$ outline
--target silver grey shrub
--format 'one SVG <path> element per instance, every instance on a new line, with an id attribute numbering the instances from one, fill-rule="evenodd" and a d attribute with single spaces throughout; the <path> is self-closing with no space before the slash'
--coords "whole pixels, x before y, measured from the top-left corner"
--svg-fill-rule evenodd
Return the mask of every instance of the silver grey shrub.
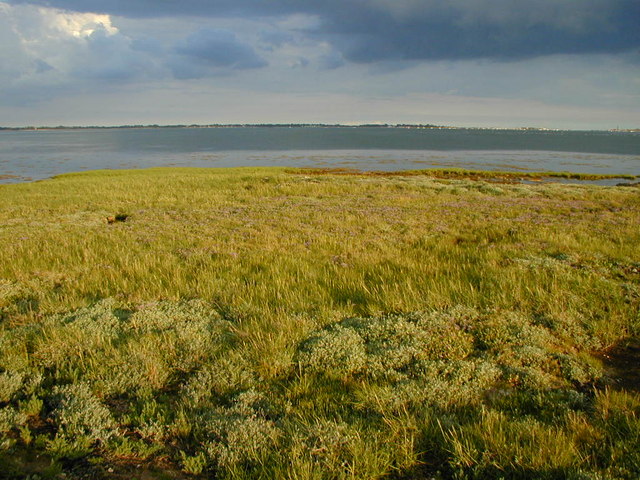
<path id="1" fill-rule="evenodd" d="M 149 344 L 157 344 L 157 348 L 162 349 L 162 356 L 169 370 L 187 372 L 207 361 L 220 350 L 225 348 L 230 338 L 228 323 L 221 319 L 219 315 L 202 301 L 191 301 L 187 302 L 160 302 L 144 306 L 134 313 L 129 319 L 130 337 L 135 339 L 129 346 L 130 353 L 135 356 L 140 351 L 147 353 L 145 346 Z"/>
<path id="2" fill-rule="evenodd" d="M 14 396 L 22 387 L 25 375 L 19 372 L 10 371 L 0 373 L 0 403 L 11 401 Z"/>
<path id="3" fill-rule="evenodd" d="M 387 382 L 380 384 L 369 385 L 359 394 L 361 406 L 383 414 L 390 412 L 401 412 L 407 407 L 435 406 L 441 409 L 478 403 L 482 401 L 483 394 L 494 386 L 501 376 L 501 371 L 493 362 L 477 359 L 446 361 L 439 360 L 422 363 L 421 368 L 422 374 L 396 382 Z"/>
<path id="4" fill-rule="evenodd" d="M 301 346 L 297 356 L 298 363 L 306 370 L 341 377 L 363 372 L 367 364 L 367 353 L 364 340 L 355 329 L 342 326 L 338 324 L 316 333 Z"/>
<path id="5" fill-rule="evenodd" d="M 603 377 L 604 373 L 602 369 L 592 364 L 581 361 L 575 356 L 560 353 L 555 355 L 555 357 L 559 363 L 561 372 L 564 378 L 574 383 L 581 384 L 593 383 Z"/>
<path id="6" fill-rule="evenodd" d="M 24 424 L 27 420 L 27 416 L 23 413 L 17 410 L 10 406 L 5 407 L 0 409 L 0 433 L 5 433 Z"/>
<path id="7" fill-rule="evenodd" d="M 468 333 L 449 315 L 434 313 L 423 314 L 415 313 L 402 315 L 390 315 L 368 318 L 355 318 L 346 320 L 315 333 L 300 345 L 296 358 L 298 363 L 305 371 L 338 376 L 363 375 L 372 379 L 384 379 L 392 381 L 399 381 L 421 375 L 420 366 L 423 362 L 435 360 L 456 360 L 465 358 L 473 351 L 473 337 Z"/>
<path id="8" fill-rule="evenodd" d="M 181 388 L 181 396 L 184 403 L 191 406 L 198 406 L 212 399 L 226 396 L 235 392 L 248 389 L 255 385 L 257 381 L 255 374 L 250 369 L 245 360 L 235 352 L 212 360 L 188 378 Z"/>
<path id="9" fill-rule="evenodd" d="M 155 302 L 140 306 L 133 312 L 122 310 L 114 299 L 105 299 L 93 305 L 67 313 L 50 316 L 41 321 L 8 330 L 0 330 L 0 372 L 13 372 L 0 378 L 0 398 L 14 398 L 20 387 L 25 395 L 33 386 L 33 380 L 47 369 L 61 382 L 85 381 L 104 395 L 115 395 L 139 391 L 156 391 L 182 376 L 211 361 L 220 352 L 227 349 L 233 340 L 228 323 L 202 301 L 173 302 Z M 22 387 L 17 386 L 17 374 L 29 379 Z"/>
<path id="10" fill-rule="evenodd" d="M 47 319 L 39 326 L 40 330 L 34 339 L 34 351 L 32 357 L 40 367 L 54 367 L 61 369 L 80 358 L 87 355 L 94 356 L 102 350 L 110 346 L 112 342 L 122 334 L 122 323 L 114 313 L 115 303 L 112 299 L 106 299 L 91 306 L 79 309 L 71 313 L 63 315 L 55 315 Z"/>
<path id="11" fill-rule="evenodd" d="M 271 452 L 275 447 L 281 432 L 271 417 L 273 413 L 265 396 L 251 389 L 236 396 L 229 407 L 216 409 L 208 412 L 201 417 L 203 428 L 201 433 L 204 437 L 204 449 L 210 461 L 223 468 L 232 468 L 238 466 L 243 466 L 258 462 Z"/>
<path id="12" fill-rule="evenodd" d="M 228 322 L 221 320 L 219 315 L 203 302 L 199 301 L 187 302 L 156 302 L 141 306 L 125 321 L 119 322 L 120 334 L 117 345 L 110 345 L 102 351 L 98 362 L 86 372 L 85 379 L 94 384 L 106 395 L 119 394 L 134 391 L 154 391 L 164 388 L 169 382 L 211 360 L 220 350 L 225 349 L 230 338 Z"/>
<path id="13" fill-rule="evenodd" d="M 241 465 L 245 465 L 260 461 L 274 445 L 279 433 L 274 424 L 268 420 L 254 415 L 249 416 L 235 415 L 220 415 L 208 423 L 209 432 L 214 439 L 205 443 L 206 454 L 220 467 L 229 468 Z"/>
<path id="14" fill-rule="evenodd" d="M 576 360 L 569 361 L 567 356 L 554 353 L 563 349 L 562 340 L 558 338 L 547 328 L 534 322 L 532 318 L 518 312 L 494 312 L 479 321 L 473 331 L 480 348 L 502 368 L 505 379 L 507 383 L 527 389 L 545 389 L 555 387 L 565 377 L 571 378 L 570 365 L 577 367 Z M 582 379 L 586 378 L 574 367 L 575 374 Z M 562 369 L 568 374 L 563 375 Z"/>
<path id="15" fill-rule="evenodd" d="M 91 440 L 99 440 L 106 441 L 114 434 L 115 423 L 109 410 L 92 392 L 88 384 L 80 383 L 62 386 L 56 386 L 53 390 L 52 402 L 54 406 L 52 417 L 58 429 L 57 436 L 72 438 L 79 437 L 85 437 Z"/>

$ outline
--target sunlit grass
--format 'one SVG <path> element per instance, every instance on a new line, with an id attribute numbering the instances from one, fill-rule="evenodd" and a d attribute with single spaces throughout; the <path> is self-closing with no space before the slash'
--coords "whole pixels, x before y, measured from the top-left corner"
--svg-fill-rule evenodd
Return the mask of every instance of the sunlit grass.
<path id="1" fill-rule="evenodd" d="M 0 186 L 0 460 L 10 461 L 13 471 L 40 468 L 28 459 L 35 452 L 53 460 L 52 473 L 64 467 L 67 458 L 90 458 L 123 472 L 131 462 L 156 464 L 179 475 L 215 475 L 233 478 L 377 478 L 387 475 L 456 478 L 635 478 L 640 472 L 632 444 L 638 437 L 638 395 L 603 389 L 609 381 L 598 355 L 640 334 L 640 196 L 637 188 L 550 184 L 528 185 L 491 182 L 478 172 L 465 173 L 393 175 L 317 174 L 298 170 L 249 168 L 245 169 L 159 169 L 69 174 L 41 182 Z M 588 438 L 602 439 L 602 449 L 593 447 Z"/>

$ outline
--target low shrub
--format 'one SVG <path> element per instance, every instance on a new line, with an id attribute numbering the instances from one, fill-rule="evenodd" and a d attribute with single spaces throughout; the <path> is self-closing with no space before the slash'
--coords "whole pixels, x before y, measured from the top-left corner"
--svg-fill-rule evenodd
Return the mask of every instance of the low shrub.
<path id="1" fill-rule="evenodd" d="M 368 318 L 352 318 L 330 326 L 314 334 L 300 345 L 296 359 L 302 369 L 309 372 L 341 376 L 359 375 L 372 379 L 397 381 L 421 375 L 420 363 L 437 360 L 453 361 L 466 358 L 473 350 L 473 337 L 469 334 L 448 314 L 443 315 L 438 313 L 416 314 L 390 315 Z"/>
<path id="2" fill-rule="evenodd" d="M 484 394 L 494 386 L 501 376 L 501 370 L 493 363 L 475 359 L 476 360 L 438 361 L 424 362 L 421 366 L 421 376 L 394 382 L 377 383 L 365 385 L 357 392 L 358 402 L 362 407 L 384 414 L 403 411 L 408 407 L 412 409 L 421 409 L 427 406 L 432 406 L 442 409 L 482 403 Z"/>
<path id="3" fill-rule="evenodd" d="M 231 403 L 230 407 L 221 407 L 204 412 L 201 416 L 203 423 L 199 433 L 204 437 L 203 446 L 208 458 L 215 464 L 223 468 L 230 468 L 249 465 L 259 462 L 272 452 L 275 447 L 281 432 L 272 418 L 273 413 L 266 398 L 255 390 L 249 390 L 238 395 Z"/>
<path id="4" fill-rule="evenodd" d="M 297 360 L 301 367 L 307 371 L 342 377 L 362 372 L 365 368 L 367 363 L 367 354 L 363 338 L 353 329 L 344 327 L 340 325 L 335 325 L 315 334 L 301 345 L 297 356 Z"/>
<path id="5" fill-rule="evenodd" d="M 22 387 L 24 378 L 24 373 L 8 371 L 0 373 L 0 403 L 4 403 L 9 402 Z"/>
<path id="6" fill-rule="evenodd" d="M 58 430 L 56 437 L 75 438 L 85 437 L 92 441 L 98 440 L 105 441 L 115 433 L 115 423 L 109 410 L 93 393 L 88 385 L 83 383 L 54 387 L 51 402 L 53 408 L 51 416 Z"/>
<path id="7" fill-rule="evenodd" d="M 17 410 L 10 406 L 5 406 L 7 407 L 0 408 L 0 433 L 5 433 L 11 430 L 23 425 L 27 420 L 27 416 L 23 413 Z"/>
<path id="8" fill-rule="evenodd" d="M 256 385 L 257 379 L 246 360 L 233 351 L 228 354 L 214 359 L 209 362 L 190 376 L 181 388 L 181 399 L 187 404 L 194 407 L 202 405 L 215 398 L 221 398 L 250 388 Z"/>

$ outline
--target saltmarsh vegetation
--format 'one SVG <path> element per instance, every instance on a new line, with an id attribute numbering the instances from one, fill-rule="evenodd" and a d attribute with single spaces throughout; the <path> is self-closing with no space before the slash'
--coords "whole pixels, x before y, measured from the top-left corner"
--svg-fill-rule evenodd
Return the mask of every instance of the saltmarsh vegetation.
<path id="1" fill-rule="evenodd" d="M 47 181 L 0 187 L 0 477 L 65 478 L 167 478 L 509 478 L 630 479 L 640 477 L 640 396 L 611 366 L 624 347 L 636 343 L 640 332 L 640 196 L 637 188 L 547 184 L 525 185 L 411 174 L 407 176 L 337 175 L 278 169 L 157 169 L 141 171 L 108 171 L 66 175 Z"/>

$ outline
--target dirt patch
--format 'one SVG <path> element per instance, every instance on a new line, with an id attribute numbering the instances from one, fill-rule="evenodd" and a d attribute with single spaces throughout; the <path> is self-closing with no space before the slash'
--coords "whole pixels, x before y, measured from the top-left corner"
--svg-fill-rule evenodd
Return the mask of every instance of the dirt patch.
<path id="1" fill-rule="evenodd" d="M 640 340 L 634 339 L 634 340 L 626 342 L 613 348 L 600 356 L 604 366 L 606 375 L 611 379 L 611 388 L 622 389 L 629 391 L 640 392 Z"/>
<path id="2" fill-rule="evenodd" d="M 106 220 L 108 224 L 112 224 L 118 222 L 124 222 L 129 218 L 129 214 L 120 213 L 113 216 L 108 216 L 107 215 Z"/>

